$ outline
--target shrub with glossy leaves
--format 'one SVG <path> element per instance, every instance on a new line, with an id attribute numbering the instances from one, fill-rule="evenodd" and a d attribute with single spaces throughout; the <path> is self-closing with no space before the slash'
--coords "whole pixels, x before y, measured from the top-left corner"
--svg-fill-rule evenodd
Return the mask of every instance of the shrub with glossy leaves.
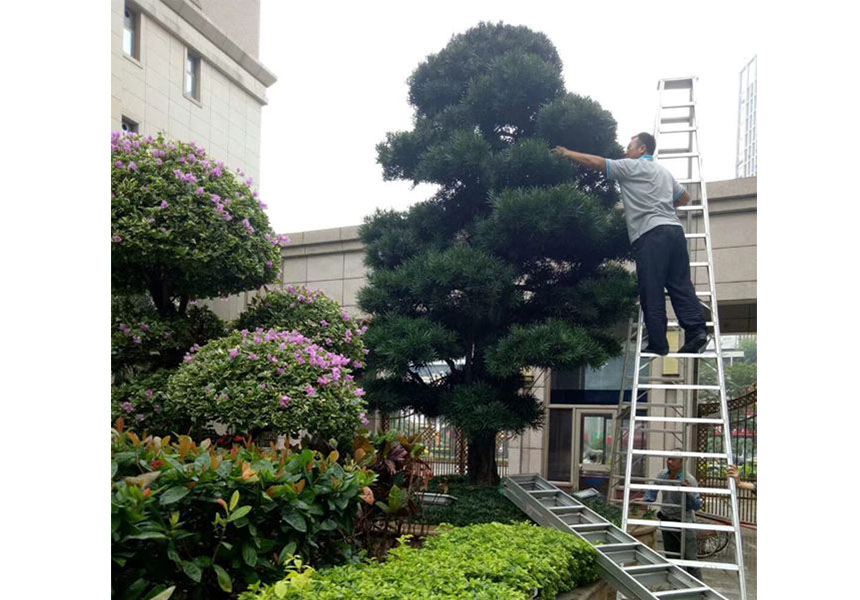
<path id="1" fill-rule="evenodd" d="M 283 290 L 266 292 L 265 295 L 256 297 L 235 323 L 235 328 L 253 330 L 260 328 L 266 329 L 275 328 L 286 331 L 295 330 L 312 339 L 319 345 L 328 350 L 347 357 L 357 363 L 363 361 L 366 353 L 361 337 L 368 328 L 347 312 L 334 300 L 317 290 L 312 290 L 302 286 L 289 285 Z"/>
<path id="2" fill-rule="evenodd" d="M 507 525 L 493 523 L 460 528 L 443 527 L 441 535 L 429 539 L 423 548 L 415 549 L 405 545 L 393 550 L 385 563 L 349 565 L 326 570 L 293 569 L 283 581 L 261 588 L 255 584 L 239 600 L 342 600 L 382 600 L 432 598 L 463 598 L 487 600 L 529 600 L 537 590 L 542 598 L 554 598 L 558 594 L 596 581 L 598 577 L 596 550 L 587 543 L 569 534 L 528 524 Z"/>
<path id="3" fill-rule="evenodd" d="M 131 431 L 124 431 L 121 420 L 112 434 L 111 457 L 111 526 L 112 588 L 116 598 L 149 598 L 169 586 L 175 586 L 174 600 L 190 598 L 225 598 L 255 581 L 272 582 L 283 576 L 283 560 L 297 554 L 318 564 L 337 564 L 353 555 L 349 542 L 358 506 L 374 476 L 369 471 L 340 461 L 337 452 L 325 455 L 309 450 L 298 452 L 260 448 L 252 444 L 218 449 L 206 439 L 197 445 L 188 436 L 141 438 Z"/>
<path id="4" fill-rule="evenodd" d="M 250 178 L 243 180 L 241 171 L 231 172 L 223 163 L 208 158 L 204 149 L 193 143 L 166 140 L 160 133 L 158 137 L 113 132 L 111 142 L 111 238 L 112 284 L 116 290 L 126 293 L 146 292 L 151 295 L 159 312 L 164 315 L 182 312 L 189 299 L 223 296 L 258 287 L 275 280 L 282 246 L 288 240 L 274 234 Z"/>
<path id="5" fill-rule="evenodd" d="M 334 439 L 345 445 L 351 442 L 364 412 L 363 390 L 356 387 L 349 358 L 328 351 L 301 333 L 259 329 L 254 332 L 244 330 L 211 342 L 189 353 L 184 363 L 170 381 L 167 401 L 171 411 L 190 420 L 196 428 L 211 430 L 211 424 L 215 422 L 228 426 L 234 433 L 255 435 L 268 430 L 297 437 L 302 431 L 324 440 Z"/>

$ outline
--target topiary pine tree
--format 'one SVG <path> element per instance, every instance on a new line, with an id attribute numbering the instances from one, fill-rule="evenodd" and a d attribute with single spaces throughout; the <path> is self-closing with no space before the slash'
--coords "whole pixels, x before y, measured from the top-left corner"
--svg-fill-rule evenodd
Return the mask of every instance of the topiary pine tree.
<path id="1" fill-rule="evenodd" d="M 598 367 L 621 350 L 612 328 L 631 312 L 635 296 L 634 278 L 619 265 L 628 255 L 629 247 L 621 214 L 614 210 L 616 190 L 601 174 L 585 171 L 550 154 L 556 143 L 604 156 L 621 157 L 614 118 L 595 101 L 564 91 L 561 60 L 548 37 L 524 27 L 483 23 L 452 39 L 446 47 L 420 64 L 409 79 L 409 101 L 415 107 L 414 129 L 389 134 L 376 150 L 386 178 L 438 184 L 436 195 L 403 212 L 379 211 L 366 219 L 360 231 L 372 272 L 359 297 L 360 307 L 374 318 L 365 340 L 370 350 L 366 386 L 371 404 L 385 411 L 410 407 L 430 416 L 443 415 L 468 437 L 468 472 L 473 483 L 497 484 L 495 442 L 498 431 L 520 431 L 542 423 L 543 406 L 524 386 L 523 371 L 529 367 L 555 368 Z M 431 381 L 421 377 L 421 368 L 431 363 L 446 363 L 449 372 Z"/>

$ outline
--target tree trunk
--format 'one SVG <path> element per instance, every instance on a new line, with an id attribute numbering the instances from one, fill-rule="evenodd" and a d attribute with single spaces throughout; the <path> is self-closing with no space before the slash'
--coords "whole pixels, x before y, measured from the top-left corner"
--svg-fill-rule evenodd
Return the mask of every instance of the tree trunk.
<path id="1" fill-rule="evenodd" d="M 177 313 L 176 307 L 169 295 L 167 287 L 164 281 L 156 275 L 150 275 L 149 284 L 149 290 L 153 301 L 159 314 L 163 317 L 171 317 Z"/>
<path id="2" fill-rule="evenodd" d="M 497 486 L 500 480 L 497 469 L 496 458 L 496 433 L 485 433 L 469 438 L 468 447 L 468 468 L 469 482 L 475 485 Z"/>

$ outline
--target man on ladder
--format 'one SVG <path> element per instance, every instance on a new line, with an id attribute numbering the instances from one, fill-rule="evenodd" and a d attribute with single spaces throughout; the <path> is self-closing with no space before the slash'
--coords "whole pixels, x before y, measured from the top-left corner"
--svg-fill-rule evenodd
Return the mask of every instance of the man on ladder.
<path id="1" fill-rule="evenodd" d="M 604 172 L 607 178 L 619 182 L 628 232 L 634 253 L 641 306 L 648 335 L 648 347 L 642 351 L 662 355 L 669 354 L 664 288 L 668 292 L 679 323 L 685 332 L 685 343 L 678 353 L 699 353 L 706 347 L 708 336 L 703 312 L 690 277 L 689 255 L 683 227 L 674 209 L 689 202 L 689 195 L 667 169 L 652 160 L 657 145 L 653 136 L 643 132 L 633 137 L 627 147 L 624 159 L 615 160 L 573 151 L 558 145 L 553 153 L 593 169 Z"/>

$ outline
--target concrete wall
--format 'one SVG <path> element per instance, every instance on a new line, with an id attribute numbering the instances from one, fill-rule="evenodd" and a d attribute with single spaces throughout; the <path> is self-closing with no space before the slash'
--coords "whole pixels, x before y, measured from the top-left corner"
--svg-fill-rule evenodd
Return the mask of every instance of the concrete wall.
<path id="1" fill-rule="evenodd" d="M 169 137 L 201 144 L 212 157 L 223 161 L 232 169 L 239 168 L 259 181 L 261 114 L 262 107 L 266 102 L 265 89 L 275 81 L 274 76 L 234 42 L 193 4 L 184 0 L 139 0 L 129 5 L 140 14 L 140 60 L 126 56 L 122 49 L 123 16 L 125 1 L 112 0 L 111 40 L 112 68 L 111 92 L 112 96 L 111 130 L 119 130 L 123 116 L 137 122 L 141 133 L 151 135 L 163 130 Z M 184 67 L 187 47 L 201 55 L 201 89 L 199 102 L 184 95 Z M 259 20 L 259 2 L 250 2 L 240 7 L 248 10 L 247 20 Z M 246 34 L 241 43 L 250 43 L 251 34 Z M 218 6 L 232 3 L 222 2 L 213 3 Z"/>

